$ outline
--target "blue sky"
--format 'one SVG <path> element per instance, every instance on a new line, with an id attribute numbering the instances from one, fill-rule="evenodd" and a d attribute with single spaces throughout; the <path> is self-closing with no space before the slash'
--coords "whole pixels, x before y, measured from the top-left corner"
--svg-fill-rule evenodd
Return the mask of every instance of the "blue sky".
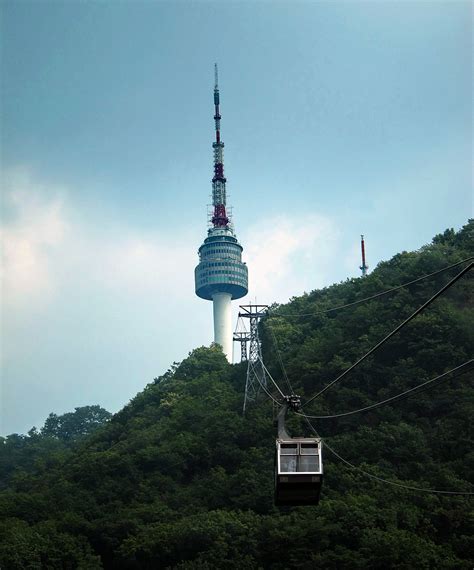
<path id="1" fill-rule="evenodd" d="M 402 250 L 417 249 L 447 227 L 460 228 L 472 214 L 471 149 L 472 141 L 472 10 L 470 2 L 25 2 L 4 1 L 1 5 L 1 130 L 3 278 L 2 291 L 2 433 L 23 432 L 42 423 L 49 412 L 63 413 L 81 405 L 99 404 L 115 412 L 156 376 L 195 347 L 212 342 L 212 306 L 194 296 L 193 271 L 206 228 L 206 209 L 211 193 L 213 120 L 212 94 L 214 61 L 219 63 L 225 168 L 236 229 L 251 273 L 249 299 L 270 304 L 359 274 L 359 235 L 364 232 L 370 267 Z"/>

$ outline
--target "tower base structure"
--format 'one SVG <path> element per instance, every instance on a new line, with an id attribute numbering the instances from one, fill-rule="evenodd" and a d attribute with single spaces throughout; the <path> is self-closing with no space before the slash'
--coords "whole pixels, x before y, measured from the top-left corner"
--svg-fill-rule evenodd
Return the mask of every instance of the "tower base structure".
<path id="1" fill-rule="evenodd" d="M 232 297 L 231 293 L 219 292 L 212 295 L 213 303 L 214 329 L 214 341 L 221 346 L 228 361 L 232 363 L 233 359 L 233 346 L 232 323 L 231 303 Z"/>

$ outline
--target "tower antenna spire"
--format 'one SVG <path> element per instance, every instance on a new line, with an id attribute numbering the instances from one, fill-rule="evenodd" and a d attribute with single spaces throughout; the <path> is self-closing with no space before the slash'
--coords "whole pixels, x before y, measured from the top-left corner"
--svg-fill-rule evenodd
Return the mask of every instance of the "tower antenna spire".
<path id="1" fill-rule="evenodd" d="M 224 143 L 221 139 L 220 132 L 220 122 L 221 118 L 220 111 L 220 100 L 218 84 L 218 69 L 216 63 L 214 69 L 215 75 L 214 98 L 214 104 L 215 110 L 214 114 L 215 128 L 215 142 L 213 142 L 214 166 L 214 175 L 212 179 L 212 188 L 213 212 L 212 223 L 214 227 L 219 227 L 224 228 L 228 227 L 230 221 L 226 212 L 226 179 L 224 175 L 223 155 Z"/>

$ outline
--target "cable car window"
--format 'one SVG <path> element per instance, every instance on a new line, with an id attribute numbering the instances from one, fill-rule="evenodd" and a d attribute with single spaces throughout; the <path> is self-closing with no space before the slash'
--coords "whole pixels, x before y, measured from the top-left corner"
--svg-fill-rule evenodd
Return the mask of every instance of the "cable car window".
<path id="1" fill-rule="evenodd" d="M 318 453 L 318 448 L 317 444 L 310 443 L 306 444 L 307 443 L 302 443 L 301 446 L 301 454 L 304 455 L 317 455 Z"/>
<path id="2" fill-rule="evenodd" d="M 297 456 L 295 455 L 284 455 L 280 457 L 280 471 L 283 472 L 296 472 L 297 470 Z"/>
<path id="3" fill-rule="evenodd" d="M 298 472 L 319 472 L 319 455 L 302 455 L 299 459 Z"/>
<path id="4" fill-rule="evenodd" d="M 297 444 L 295 443 L 293 443 L 288 444 L 281 444 L 280 447 L 280 454 L 283 455 L 297 455 L 298 451 L 297 450 Z"/>

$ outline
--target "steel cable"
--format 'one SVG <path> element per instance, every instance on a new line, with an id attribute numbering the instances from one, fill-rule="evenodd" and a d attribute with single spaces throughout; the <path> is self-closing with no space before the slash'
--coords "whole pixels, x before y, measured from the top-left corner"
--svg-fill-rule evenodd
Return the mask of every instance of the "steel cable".
<path id="1" fill-rule="evenodd" d="M 279 405 L 283 404 L 280 401 L 273 397 L 273 395 L 268 391 L 266 386 L 262 383 L 259 377 L 254 368 L 253 362 L 252 364 L 250 361 L 250 365 L 254 374 L 255 378 L 256 378 L 258 383 L 262 389 L 273 402 Z M 263 367 L 263 361 L 261 361 Z M 279 390 L 282 395 L 283 395 L 281 391 Z"/>
<path id="2" fill-rule="evenodd" d="M 351 468 L 356 470 L 362 473 L 368 477 L 389 485 L 395 486 L 409 490 L 419 492 L 431 493 L 433 494 L 467 496 L 473 496 L 474 492 L 466 491 L 449 491 L 425 488 L 408 485 L 399 482 L 388 480 L 373 474 L 353 464 L 344 458 L 338 453 L 327 443 L 324 437 L 323 442 L 324 448 L 326 448 L 334 454 L 338 459 Z M 311 423 L 308 418 L 305 418 L 310 428 L 316 435 L 319 439 L 321 437 Z"/>
<path id="3" fill-rule="evenodd" d="M 270 332 L 271 332 L 274 344 L 275 350 L 277 354 L 282 371 L 287 385 L 290 391 L 290 394 L 294 394 L 294 391 L 288 376 L 282 359 L 280 350 L 279 348 L 277 339 L 273 329 L 271 325 L 269 325 Z"/>
<path id="4" fill-rule="evenodd" d="M 474 257 L 470 257 L 456 263 L 426 275 L 420 277 L 413 280 L 392 288 L 353 302 L 314 312 L 309 313 L 291 314 L 282 314 L 278 313 L 272 314 L 270 308 L 268 311 L 268 318 L 280 318 L 278 317 L 286 318 L 299 317 L 314 316 L 331 312 L 351 307 L 383 296 L 431 277 L 435 276 L 474 259 Z"/>
<path id="5" fill-rule="evenodd" d="M 420 313 L 450 287 L 474 266 L 474 263 L 471 262 L 428 300 L 416 310 L 407 318 L 380 341 L 353 364 L 327 385 L 315 395 L 305 402 L 304 406 L 320 396 L 333 385 L 340 380 L 372 354 Z"/>
<path id="6" fill-rule="evenodd" d="M 453 377 L 455 378 L 466 372 L 463 368 L 474 363 L 474 359 L 472 359 L 448 371 L 412 388 L 379 402 L 353 411 L 330 415 L 313 415 L 297 412 L 298 415 L 313 419 L 332 419 L 347 416 L 377 408 L 396 400 L 402 399 L 409 397 L 410 393 L 418 390 L 418 393 L 424 391 L 422 388 L 427 387 L 434 382 L 443 378 L 457 371 L 461 371 Z"/>

